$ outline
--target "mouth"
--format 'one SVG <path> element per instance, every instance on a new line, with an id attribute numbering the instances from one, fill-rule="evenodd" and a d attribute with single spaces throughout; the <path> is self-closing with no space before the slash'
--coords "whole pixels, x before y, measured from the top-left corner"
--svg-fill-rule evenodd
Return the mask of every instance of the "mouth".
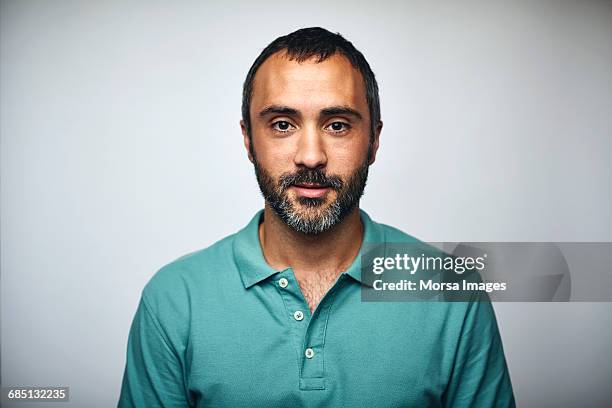
<path id="1" fill-rule="evenodd" d="M 310 198 L 320 198 L 324 196 L 330 189 L 330 187 L 326 185 L 314 183 L 297 183 L 291 186 L 291 188 L 294 189 L 299 196 Z"/>

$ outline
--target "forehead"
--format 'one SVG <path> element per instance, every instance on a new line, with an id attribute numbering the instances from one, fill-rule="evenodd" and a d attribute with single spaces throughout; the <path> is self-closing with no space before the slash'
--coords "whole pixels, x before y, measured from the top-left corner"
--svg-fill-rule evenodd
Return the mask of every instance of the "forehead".
<path id="1" fill-rule="evenodd" d="M 355 69 L 347 58 L 338 52 L 321 62 L 317 62 L 317 56 L 301 62 L 292 60 L 282 51 L 269 57 L 260 67 L 255 75 L 251 105 L 252 112 L 263 107 L 273 105 L 282 105 L 305 111 L 310 109 L 316 110 L 331 106 L 349 106 L 361 112 L 364 116 L 367 115 L 367 103 L 365 95 L 365 86 L 361 73 Z"/>

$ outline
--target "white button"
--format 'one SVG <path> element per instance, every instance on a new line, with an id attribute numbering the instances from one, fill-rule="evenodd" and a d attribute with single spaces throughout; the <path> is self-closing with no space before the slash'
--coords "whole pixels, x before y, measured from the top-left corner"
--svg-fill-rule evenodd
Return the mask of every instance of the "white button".
<path id="1" fill-rule="evenodd" d="M 308 348 L 305 350 L 305 354 L 306 358 L 310 359 L 313 358 L 314 354 L 314 352 L 312 348 Z"/>
<path id="2" fill-rule="evenodd" d="M 304 313 L 302 311 L 298 310 L 294 312 L 294 316 L 295 320 L 301 321 L 304 317 Z"/>
<path id="3" fill-rule="evenodd" d="M 280 287 L 283 288 L 287 287 L 288 283 L 288 280 L 285 278 L 281 278 L 278 282 Z"/>

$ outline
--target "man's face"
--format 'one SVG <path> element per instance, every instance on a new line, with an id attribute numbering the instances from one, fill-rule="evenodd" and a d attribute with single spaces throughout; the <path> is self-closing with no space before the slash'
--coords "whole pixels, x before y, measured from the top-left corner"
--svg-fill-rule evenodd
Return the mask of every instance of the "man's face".
<path id="1" fill-rule="evenodd" d="M 297 231 L 309 234 L 320 233 L 339 223 L 357 204 L 365 186 L 369 165 L 374 162 L 380 130 L 378 125 L 373 143 L 370 134 L 370 118 L 362 76 L 345 57 L 337 53 L 324 61 L 317 63 L 315 58 L 300 63 L 291 61 L 281 52 L 271 56 L 261 65 L 255 77 L 250 110 L 252 139 L 248 137 L 245 126 L 241 123 L 246 148 L 253 163 L 260 188 L 268 204 L 285 223 Z"/>

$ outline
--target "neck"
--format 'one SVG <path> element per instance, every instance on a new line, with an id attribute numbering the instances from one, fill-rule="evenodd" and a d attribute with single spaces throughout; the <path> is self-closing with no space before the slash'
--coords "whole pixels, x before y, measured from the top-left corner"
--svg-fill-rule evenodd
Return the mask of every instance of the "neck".
<path id="1" fill-rule="evenodd" d="M 324 272 L 337 274 L 347 270 L 357 255 L 363 238 L 363 227 L 357 207 L 353 210 L 338 224 L 323 233 L 312 235 L 298 232 L 285 224 L 266 203 L 264 211 L 264 220 L 259 227 L 259 237 L 265 259 L 270 266 L 278 270 L 290 267 L 299 275 Z"/>

